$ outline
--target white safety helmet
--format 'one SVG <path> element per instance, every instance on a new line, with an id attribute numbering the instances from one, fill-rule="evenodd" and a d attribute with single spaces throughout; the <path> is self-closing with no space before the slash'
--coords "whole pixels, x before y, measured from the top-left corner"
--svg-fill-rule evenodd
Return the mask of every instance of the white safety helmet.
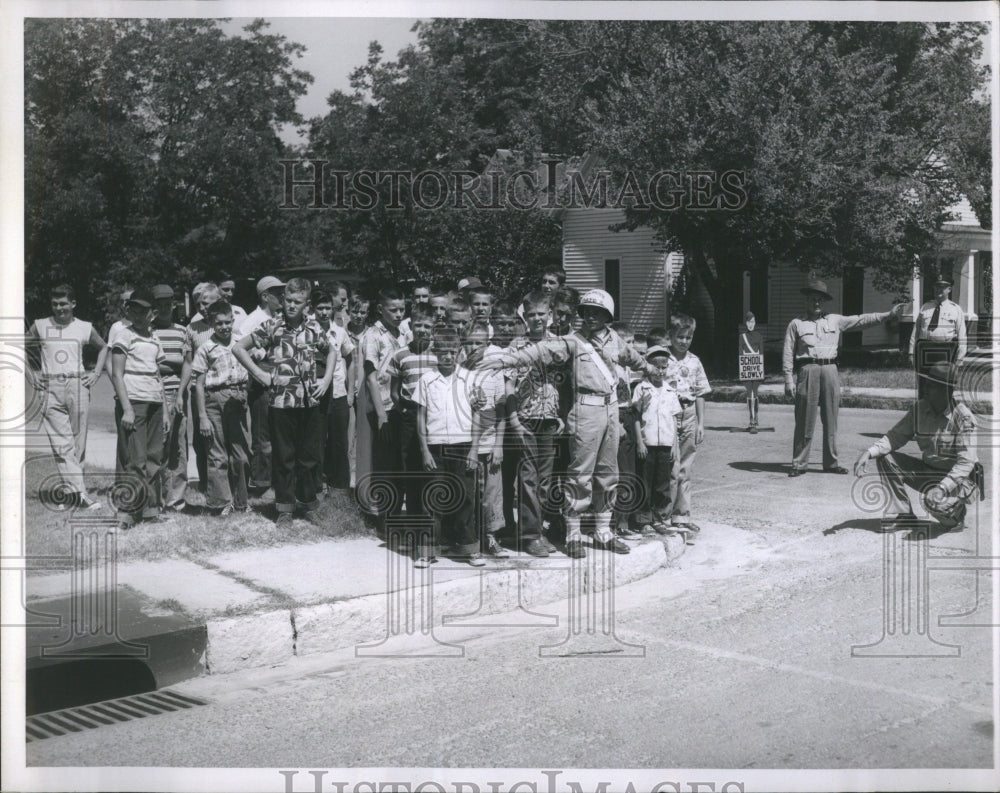
<path id="1" fill-rule="evenodd" d="M 607 312 L 609 320 L 614 319 L 614 300 L 608 292 L 598 289 L 592 289 L 583 294 L 578 307 L 578 311 L 586 306 L 591 306 L 601 308 Z"/>

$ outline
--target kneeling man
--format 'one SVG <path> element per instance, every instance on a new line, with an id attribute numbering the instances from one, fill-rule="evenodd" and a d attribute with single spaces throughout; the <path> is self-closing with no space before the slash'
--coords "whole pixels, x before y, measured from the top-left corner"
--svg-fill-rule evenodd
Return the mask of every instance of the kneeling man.
<path id="1" fill-rule="evenodd" d="M 880 479 L 888 491 L 890 500 L 883 526 L 885 530 L 913 528 L 917 522 L 904 486 L 909 485 L 923 494 L 924 508 L 947 529 L 960 532 L 964 527 L 966 509 L 978 484 L 982 483 L 982 469 L 978 462 L 974 445 L 975 420 L 971 410 L 954 398 L 956 371 L 954 365 L 941 361 L 920 376 L 925 379 L 925 393 L 898 423 L 859 457 L 854 467 L 855 476 L 863 476 L 869 459 L 875 458 Z M 921 450 L 921 459 L 901 453 L 899 449 L 914 439 Z"/>

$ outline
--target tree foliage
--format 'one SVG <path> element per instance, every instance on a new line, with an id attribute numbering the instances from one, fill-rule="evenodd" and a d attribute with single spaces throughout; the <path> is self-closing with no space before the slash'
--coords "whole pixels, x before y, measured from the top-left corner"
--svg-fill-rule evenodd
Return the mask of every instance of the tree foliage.
<path id="1" fill-rule="evenodd" d="M 275 260 L 281 248 L 282 226 L 278 208 L 277 161 L 285 151 L 277 133 L 281 123 L 301 123 L 295 104 L 313 78 L 292 66 L 302 47 L 267 33 L 263 21 L 254 22 L 239 36 L 225 36 L 216 20 L 128 20 L 28 19 L 25 28 L 25 195 L 26 289 L 29 306 L 44 307 L 48 286 L 66 280 L 75 286 L 84 311 L 101 297 L 110 306 L 122 284 L 161 281 L 183 283 L 224 268 L 236 275 L 255 272 L 262 260 Z"/>

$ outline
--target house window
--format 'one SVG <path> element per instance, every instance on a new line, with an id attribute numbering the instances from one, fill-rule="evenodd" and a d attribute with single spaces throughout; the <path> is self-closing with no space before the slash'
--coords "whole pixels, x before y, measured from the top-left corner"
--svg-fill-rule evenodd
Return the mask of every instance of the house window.
<path id="1" fill-rule="evenodd" d="M 621 315 L 620 296 L 621 292 L 620 285 L 620 259 L 605 259 L 604 264 L 604 287 L 614 301 L 614 319 L 618 320 Z"/>

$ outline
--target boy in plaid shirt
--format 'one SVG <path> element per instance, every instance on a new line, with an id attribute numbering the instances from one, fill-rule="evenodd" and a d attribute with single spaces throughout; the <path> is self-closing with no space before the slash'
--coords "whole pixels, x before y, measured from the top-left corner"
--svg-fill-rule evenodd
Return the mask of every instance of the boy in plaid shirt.
<path id="1" fill-rule="evenodd" d="M 205 308 L 204 319 L 213 325 L 213 335 L 196 349 L 190 370 L 195 376 L 195 409 L 199 416 L 200 431 L 208 446 L 208 477 L 206 504 L 209 509 L 217 509 L 220 516 L 226 517 L 234 511 L 249 512 L 247 487 L 249 477 L 250 443 L 248 420 L 247 390 L 249 379 L 247 371 L 235 358 L 232 351 L 236 342 L 233 337 L 234 313 L 228 301 L 220 300 Z"/>
<path id="2" fill-rule="evenodd" d="M 277 526 L 288 526 L 298 505 L 308 521 L 318 523 L 316 481 L 316 470 L 321 465 L 323 416 L 319 406 L 321 398 L 331 384 L 336 362 L 336 352 L 327 335 L 315 320 L 306 319 L 305 312 L 311 293 L 311 284 L 305 279 L 293 278 L 286 284 L 281 313 L 259 325 L 232 348 L 233 355 L 268 391 L 270 432 L 272 447 L 272 482 L 278 514 Z M 271 371 L 264 371 L 250 356 L 250 348 L 258 348 L 264 351 Z M 316 377 L 316 356 L 323 353 L 327 355 L 325 373 L 321 380 Z"/>

